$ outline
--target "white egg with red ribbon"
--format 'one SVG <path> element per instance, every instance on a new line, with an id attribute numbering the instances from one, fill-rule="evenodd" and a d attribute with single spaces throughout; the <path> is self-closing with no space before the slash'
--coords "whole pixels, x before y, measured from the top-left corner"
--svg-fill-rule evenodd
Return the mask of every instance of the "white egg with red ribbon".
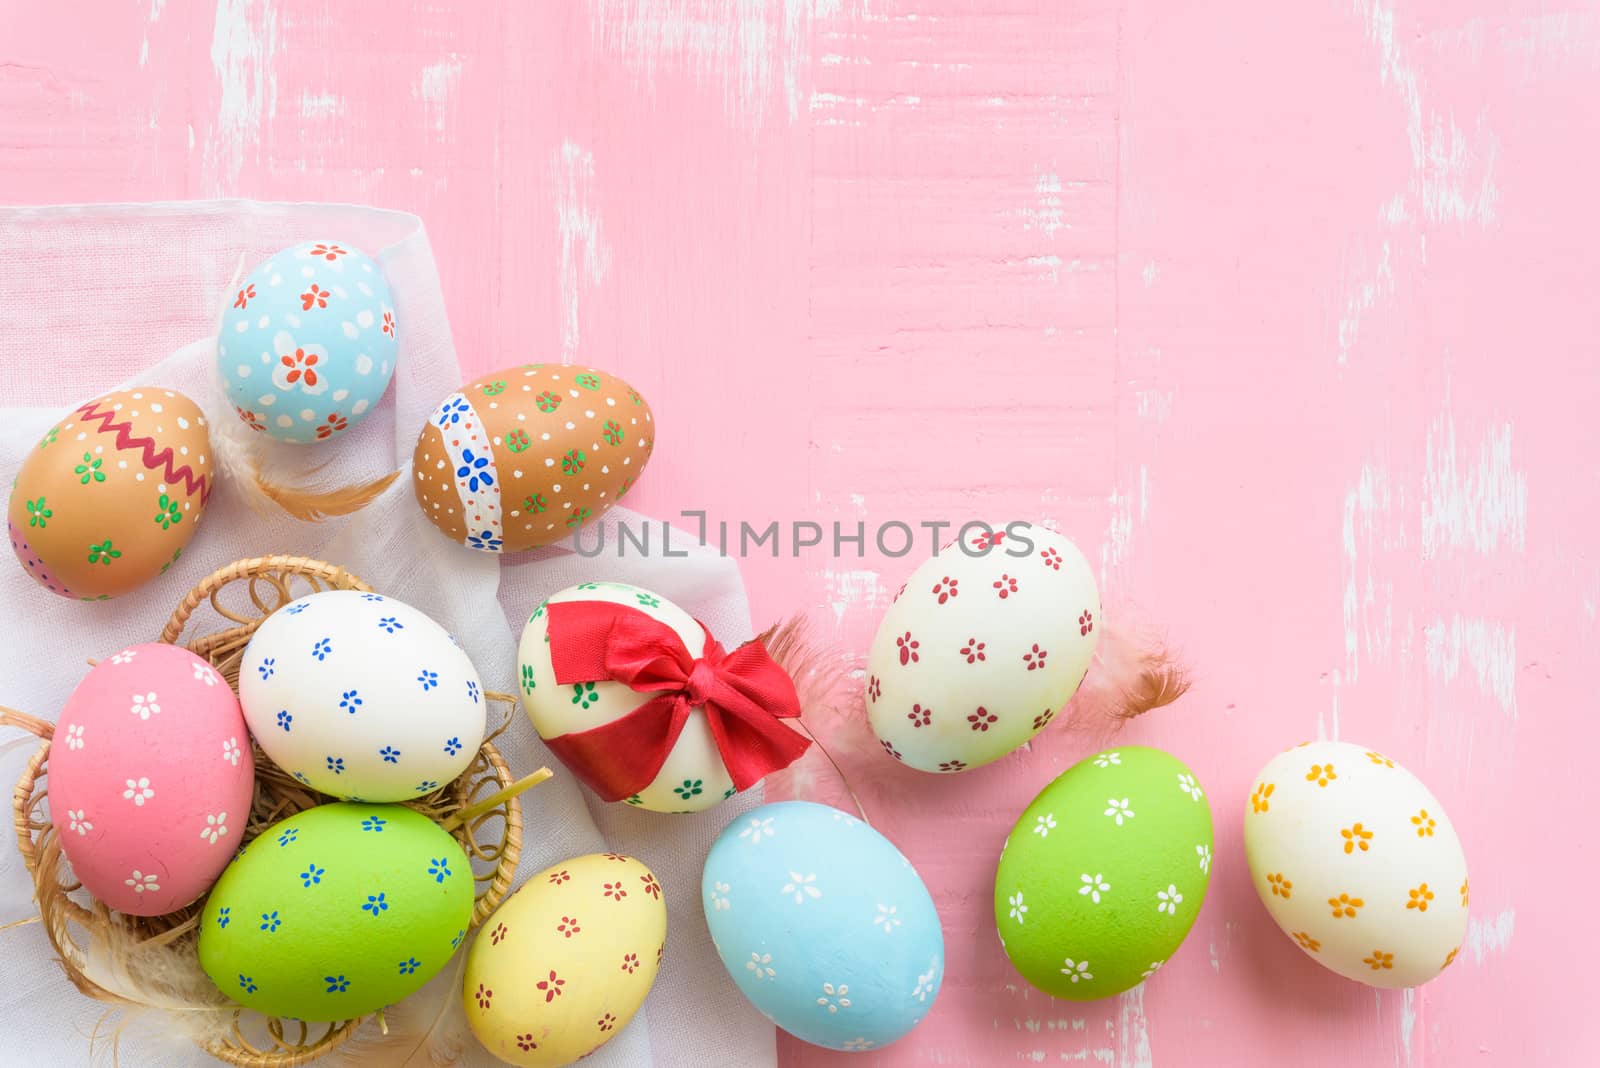
<path id="1" fill-rule="evenodd" d="M 798 759 L 811 742 L 785 722 L 800 716 L 800 701 L 793 681 L 758 639 L 726 651 L 701 622 L 664 597 L 633 585 L 591 581 L 557 592 L 531 613 L 519 646 L 519 681 L 523 703 L 535 728 L 554 754 L 600 798 L 660 812 L 697 812 L 712 807 Z"/>

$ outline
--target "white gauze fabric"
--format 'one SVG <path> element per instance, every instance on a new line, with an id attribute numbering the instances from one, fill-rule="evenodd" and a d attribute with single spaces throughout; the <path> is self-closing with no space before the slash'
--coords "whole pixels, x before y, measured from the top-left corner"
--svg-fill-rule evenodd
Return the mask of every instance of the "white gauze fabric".
<path id="1" fill-rule="evenodd" d="M 220 479 L 202 527 L 169 574 L 113 602 L 79 603 L 45 592 L 9 559 L 0 562 L 0 599 L 5 621 L 0 650 L 0 703 L 52 720 L 87 669 L 85 661 L 155 637 L 183 594 L 208 573 L 238 558 L 293 552 L 341 564 L 379 590 L 421 609 L 458 636 L 489 688 L 515 694 L 515 651 L 522 624 L 542 598 L 577 581 L 611 579 L 642 585 L 678 602 L 730 646 L 753 634 L 747 604 L 735 563 L 706 550 L 683 557 L 618 558 L 616 526 L 646 521 L 620 507 L 605 516 L 607 553 L 589 560 L 560 545 L 506 560 L 453 545 L 427 524 L 413 498 L 408 466 L 418 430 L 435 405 L 461 382 L 435 265 L 422 223 L 412 215 L 343 206 L 212 202 L 0 210 L 0 477 L 9 482 L 40 435 L 76 404 L 129 383 L 180 389 L 202 405 L 216 430 L 234 415 L 214 380 L 210 337 L 237 271 L 299 240 L 332 238 L 367 251 L 381 262 L 393 291 L 401 329 L 399 369 L 382 403 L 335 445 L 279 448 L 270 461 L 302 472 L 326 460 L 319 483 L 346 486 L 400 468 L 405 472 L 381 497 L 356 515 L 313 525 L 249 509 L 237 487 Z M 549 764 L 558 775 L 523 797 L 526 830 L 517 881 L 572 855 L 613 850 L 640 857 L 667 888 L 668 942 L 662 972 L 638 1017 L 588 1062 L 600 1068 L 703 1068 L 705 1064 L 776 1065 L 774 1029 L 740 995 L 716 959 L 699 903 L 699 876 L 710 844 L 722 826 L 759 801 L 759 789 L 696 816 L 669 816 L 600 803 L 563 770 L 519 711 L 498 745 L 518 775 Z M 88 1064 L 89 1036 L 107 1008 L 76 993 L 57 966 L 37 924 L 0 932 L 0 1023 L 6 1063 Z M 187 1042 L 148 1023 L 132 1027 L 120 1039 L 121 1064 L 184 1066 L 216 1063 Z M 14 847 L 0 846 L 0 926 L 33 915 L 30 882 Z M 0 731 L 0 780 L 8 796 L 36 742 Z M 497 1064 L 469 1039 L 466 1065 Z"/>

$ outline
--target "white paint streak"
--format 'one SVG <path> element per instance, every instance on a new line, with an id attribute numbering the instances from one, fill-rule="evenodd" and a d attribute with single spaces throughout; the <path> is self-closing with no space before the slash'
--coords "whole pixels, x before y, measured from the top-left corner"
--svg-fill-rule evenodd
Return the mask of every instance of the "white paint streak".
<path id="1" fill-rule="evenodd" d="M 1515 910 L 1507 908 L 1491 918 L 1481 919 L 1474 917 L 1470 919 L 1464 945 L 1471 953 L 1475 963 L 1482 964 L 1486 957 L 1493 953 L 1504 953 L 1509 947 L 1514 932 L 1515 920 Z"/>
<path id="2" fill-rule="evenodd" d="M 1492 699 L 1515 720 L 1518 714 L 1516 694 L 1516 629 L 1479 618 L 1465 618 L 1456 614 L 1447 622 L 1441 619 L 1425 629 L 1427 665 L 1430 675 L 1447 683 L 1453 682 L 1460 674 L 1464 664 L 1471 669 L 1479 691 Z"/>
<path id="3" fill-rule="evenodd" d="M 1412 1041 L 1418 1014 L 1418 1005 L 1415 988 L 1405 988 L 1400 991 L 1399 1020 L 1400 1043 L 1408 1064 L 1412 1063 Z"/>
<path id="4" fill-rule="evenodd" d="M 319 93 L 303 92 L 300 99 L 300 110 L 302 118 L 319 120 L 337 118 L 344 109 L 344 100 L 334 93 Z"/>
<path id="5" fill-rule="evenodd" d="M 1052 238 L 1064 227 L 1063 204 L 1061 194 L 1063 190 L 1062 182 L 1058 174 L 1047 172 L 1037 176 L 1034 187 L 1037 205 L 1022 212 L 1025 229 L 1041 231 L 1048 238 Z"/>
<path id="6" fill-rule="evenodd" d="M 620 55 L 631 70 L 653 90 L 658 70 L 666 66 L 686 71 L 699 83 L 720 85 L 728 115 L 759 128 L 779 96 L 790 123 L 798 119 L 805 96 L 801 85 L 810 56 L 813 23 L 838 13 L 841 0 L 785 0 L 780 7 L 761 0 L 589 0 L 591 31 L 605 50 Z M 846 57 L 830 54 L 831 62 L 847 62 Z"/>
<path id="7" fill-rule="evenodd" d="M 603 237 L 597 197 L 593 189 L 595 164 L 591 153 L 567 140 L 555 154 L 553 162 L 557 223 L 561 249 L 560 254 L 559 287 L 562 319 L 562 354 L 568 362 L 578 353 L 580 326 L 579 305 L 582 292 L 601 282 L 610 264 L 611 252 Z"/>
<path id="8" fill-rule="evenodd" d="M 1492 175 L 1500 144 L 1480 112 L 1470 139 L 1456 124 L 1452 113 L 1425 108 L 1418 75 L 1405 46 L 1411 35 L 1397 34 L 1395 11 L 1380 0 L 1352 0 L 1352 9 L 1365 23 L 1368 38 L 1377 49 L 1379 82 L 1396 90 L 1404 111 L 1404 133 L 1411 164 L 1405 190 L 1390 194 L 1378 207 L 1382 249 L 1375 268 L 1358 267 L 1344 299 L 1338 326 L 1337 362 L 1346 365 L 1360 331 L 1361 319 L 1397 289 L 1390 235 L 1403 231 L 1402 249 L 1416 248 L 1425 263 L 1427 235 L 1418 222 L 1472 224 L 1486 228 L 1495 222 L 1499 194 Z"/>
<path id="9" fill-rule="evenodd" d="M 1144 985 L 1142 984 L 1118 997 L 1119 1014 L 1117 1027 L 1118 1047 L 1116 1064 L 1123 1068 L 1153 1068 L 1153 1063 L 1148 1023 L 1143 1005 Z"/>
<path id="10" fill-rule="evenodd" d="M 1388 656 L 1393 638 L 1393 583 L 1389 580 L 1378 581 L 1373 564 L 1376 551 L 1394 549 L 1392 527 L 1388 520 L 1392 504 L 1387 465 L 1369 462 L 1364 464 L 1356 484 L 1347 490 L 1344 503 L 1342 536 L 1344 557 L 1343 624 L 1349 682 L 1357 682 L 1363 656 L 1381 659 Z"/>
<path id="11" fill-rule="evenodd" d="M 158 22 L 163 9 L 165 0 L 151 0 L 147 15 L 147 26 L 141 42 L 139 61 L 140 68 L 147 67 L 150 49 L 149 28 Z"/>
<path id="12" fill-rule="evenodd" d="M 1346 297 L 1345 305 L 1338 324 L 1338 363 L 1347 364 L 1349 355 L 1358 338 L 1363 317 L 1378 304 L 1379 299 L 1394 295 L 1396 286 L 1391 261 L 1391 246 L 1386 239 L 1382 244 L 1380 258 L 1373 270 L 1360 272 L 1362 280 Z"/>
<path id="13" fill-rule="evenodd" d="M 454 97 L 458 88 L 462 66 L 459 55 L 452 53 L 443 58 L 422 68 L 414 95 L 422 102 L 425 116 L 437 132 L 444 132 L 447 128 Z"/>
<path id="14" fill-rule="evenodd" d="M 210 56 L 221 87 L 215 133 L 207 141 L 205 170 L 212 193 L 231 194 L 248 152 L 258 148 L 262 123 L 276 114 L 277 81 L 272 65 L 278 37 L 278 22 L 273 0 L 218 0 Z"/>
<path id="15" fill-rule="evenodd" d="M 1473 457 L 1459 447 L 1453 417 L 1447 405 L 1443 414 L 1432 421 L 1428 435 L 1422 523 L 1424 557 L 1431 557 L 1445 549 L 1468 549 L 1484 554 L 1505 547 L 1521 552 L 1525 546 L 1528 498 L 1526 475 L 1513 466 L 1511 454 L 1512 426 L 1508 423 L 1489 428 Z"/>
<path id="16" fill-rule="evenodd" d="M 840 626 L 847 611 L 854 609 L 869 609 L 876 614 L 880 607 L 886 607 L 884 593 L 879 573 L 869 569 L 834 571 L 824 570 L 823 577 L 826 598 L 833 612 L 836 626 Z"/>

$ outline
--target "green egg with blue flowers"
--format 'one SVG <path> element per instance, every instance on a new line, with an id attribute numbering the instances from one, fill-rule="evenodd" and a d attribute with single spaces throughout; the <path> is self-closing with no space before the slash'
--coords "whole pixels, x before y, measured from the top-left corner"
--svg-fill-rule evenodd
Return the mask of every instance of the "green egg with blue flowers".
<path id="1" fill-rule="evenodd" d="M 441 970 L 463 941 L 475 902 L 474 879 L 464 850 L 448 832 L 420 813 L 400 805 L 332 803 L 302 811 L 264 830 L 225 870 L 208 897 L 202 917 L 198 948 L 201 965 L 217 987 L 238 1004 L 268 1015 L 320 1022 L 345 1020 L 377 1011 L 410 995 Z"/>

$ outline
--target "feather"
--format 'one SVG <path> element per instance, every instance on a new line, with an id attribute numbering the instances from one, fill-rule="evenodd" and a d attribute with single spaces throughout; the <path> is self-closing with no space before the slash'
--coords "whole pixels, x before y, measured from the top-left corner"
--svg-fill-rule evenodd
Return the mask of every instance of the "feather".
<path id="1" fill-rule="evenodd" d="M 439 1068 L 460 1062 L 469 1041 L 462 991 L 462 976 L 466 954 L 464 949 L 456 955 L 455 966 L 445 969 L 408 998 L 384 1010 L 382 1027 L 369 1023 L 329 1056 L 326 1062 L 331 1068 L 356 1068 L 361 1065 L 382 1064 L 400 1068 Z"/>
<path id="2" fill-rule="evenodd" d="M 399 476 L 400 471 L 393 471 L 367 482 L 325 490 L 313 488 L 304 481 L 290 482 L 279 478 L 270 460 L 280 451 L 239 420 L 230 416 L 212 420 L 211 442 L 220 471 L 232 486 L 238 487 L 246 503 L 258 512 L 264 512 L 275 506 L 297 519 L 308 522 L 318 522 L 325 518 L 350 514 L 365 506 L 391 486 Z M 310 468 L 305 474 L 312 477 L 327 466 L 325 462 Z"/>
<path id="3" fill-rule="evenodd" d="M 1137 716 L 1175 702 L 1187 692 L 1192 684 L 1189 672 L 1155 630 L 1114 626 L 1104 629 L 1091 668 L 1065 711 L 1072 728 L 1106 733 Z"/>

